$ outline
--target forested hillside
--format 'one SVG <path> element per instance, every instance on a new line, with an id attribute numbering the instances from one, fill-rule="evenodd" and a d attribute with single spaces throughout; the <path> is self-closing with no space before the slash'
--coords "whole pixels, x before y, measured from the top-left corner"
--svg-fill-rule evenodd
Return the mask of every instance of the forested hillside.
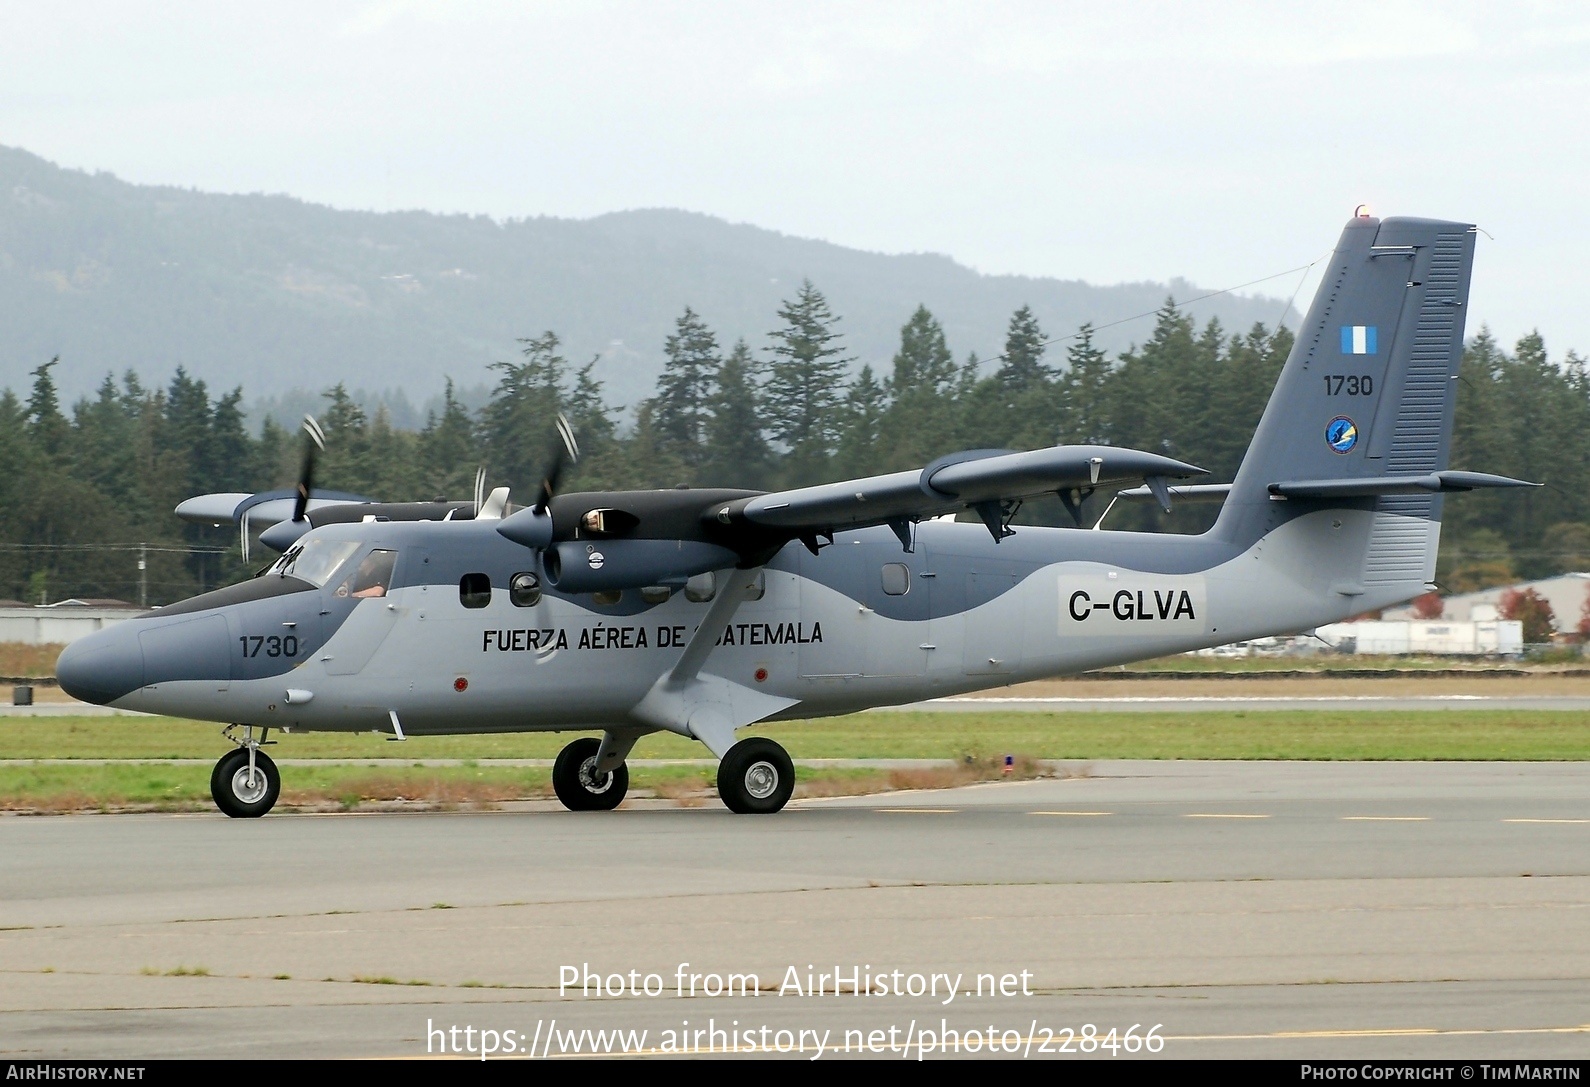
<path id="1" fill-rule="evenodd" d="M 491 482 L 528 496 L 546 456 L 556 411 L 572 416 L 584 454 L 568 488 L 672 486 L 681 483 L 778 488 L 916 466 L 958 448 L 1100 442 L 1158 451 L 1208 467 L 1215 481 L 1231 480 L 1291 344 L 1291 333 L 1258 325 L 1236 333 L 1165 306 L 1142 347 L 1113 355 L 1101 349 L 1088 331 L 1046 345 L 1046 329 L 1026 306 L 1009 315 L 998 359 L 954 358 L 940 320 L 920 306 L 898 330 L 891 363 L 853 373 L 854 354 L 825 295 L 805 282 L 763 322 L 774 329 L 765 351 L 721 336 L 692 308 L 678 313 L 659 348 L 666 366 L 631 422 L 620 422 L 591 364 L 572 360 L 554 331 L 523 341 L 517 354 L 495 365 L 493 396 L 477 413 L 466 410 L 448 387 L 442 408 L 417 432 L 395 429 L 382 412 L 369 417 L 337 382 L 325 390 L 319 417 L 329 439 L 317 484 L 394 500 L 468 496 L 477 466 L 486 464 Z M 129 373 L 67 407 L 61 404 L 52 362 L 34 368 L 30 386 L 0 395 L 0 594 L 36 602 L 76 595 L 138 599 L 137 545 L 148 545 L 147 599 L 156 604 L 247 575 L 232 532 L 182 526 L 170 512 L 184 497 L 208 491 L 265 489 L 291 483 L 301 454 L 301 435 L 271 423 L 257 439 L 243 423 L 241 386 L 218 391 L 181 369 L 160 388 Z M 1466 348 L 1459 394 L 1454 466 L 1543 481 L 1543 490 L 1456 496 L 1448 500 L 1440 577 L 1449 588 L 1469 588 L 1590 565 L 1590 469 L 1583 438 L 1590 430 L 1590 384 L 1582 358 L 1551 361 L 1538 337 L 1526 337 L 1507 353 L 1482 330 Z M 1209 524 L 1209 508 L 1188 505 L 1167 516 L 1141 506 L 1111 514 L 1111 527 L 1193 532 Z M 1024 508 L 1018 523 L 1069 523 L 1056 499 Z"/>
<path id="2" fill-rule="evenodd" d="M 21 150 L 0 148 L 0 386 L 22 387 L 38 363 L 60 355 L 55 380 L 73 397 L 92 388 L 105 372 L 170 375 L 178 366 L 214 387 L 243 386 L 251 404 L 341 381 L 351 392 L 394 393 L 422 406 L 451 378 L 471 391 L 487 378 L 486 366 L 514 354 L 516 338 L 556 327 L 568 359 L 591 360 L 611 402 L 633 407 L 651 391 L 663 363 L 662 346 L 680 310 L 688 303 L 728 340 L 743 337 L 761 351 L 776 307 L 807 277 L 819 283 L 845 322 L 854 375 L 862 361 L 886 368 L 900 327 L 919 303 L 934 310 L 957 352 L 997 353 L 1007 316 L 1027 304 L 1048 329 L 1069 333 L 1088 320 L 1101 327 L 1154 309 L 1169 292 L 1184 301 L 1204 292 L 1186 283 L 1095 286 L 1076 280 L 982 275 L 941 255 L 870 253 L 680 211 L 635 209 L 581 221 L 541 217 L 501 222 L 484 217 L 410 212 L 378 214 L 317 206 L 284 196 L 215 194 L 125 183 L 112 176 L 64 170 Z M 1199 320 L 1217 316 L 1234 329 L 1282 319 L 1283 300 L 1223 295 L 1198 304 Z M 1100 346 L 1116 351 L 1143 337 L 1144 324 L 1101 329 Z M 1298 241 L 1298 252 L 1316 252 L 1329 242 L 1326 234 Z M 1296 278 L 1275 280 L 1268 288 L 1285 299 Z"/>

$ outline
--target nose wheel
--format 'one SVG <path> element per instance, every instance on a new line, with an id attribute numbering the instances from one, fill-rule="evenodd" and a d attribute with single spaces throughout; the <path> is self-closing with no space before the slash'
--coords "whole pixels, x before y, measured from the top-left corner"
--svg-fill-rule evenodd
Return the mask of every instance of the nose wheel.
<path id="1" fill-rule="evenodd" d="M 233 750 L 220 759 L 212 772 L 211 785 L 212 796 L 218 808 L 232 818 L 254 818 L 265 815 L 274 805 L 280 793 L 280 775 L 273 761 L 263 752 L 245 747 Z"/>
<path id="2" fill-rule="evenodd" d="M 573 741 L 564 747 L 555 761 L 552 774 L 553 787 L 558 799 L 571 811 L 610 810 L 617 807 L 625 797 L 628 785 L 628 766 L 621 762 L 614 770 L 603 772 L 598 770 L 597 763 L 600 741 L 590 736 Z"/>

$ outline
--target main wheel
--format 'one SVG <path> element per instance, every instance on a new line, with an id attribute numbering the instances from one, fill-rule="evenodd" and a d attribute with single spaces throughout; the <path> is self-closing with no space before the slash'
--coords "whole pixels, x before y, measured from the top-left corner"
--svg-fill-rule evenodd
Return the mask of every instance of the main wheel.
<path id="1" fill-rule="evenodd" d="M 795 782 L 793 763 L 786 751 L 777 743 L 769 739 L 754 737 L 737 742 L 720 761 L 717 779 L 720 798 L 730 810 L 740 814 L 770 814 L 780 811 L 791 797 Z"/>
<path id="2" fill-rule="evenodd" d="M 610 810 L 617 807 L 625 797 L 628 785 L 628 766 L 621 763 L 616 769 L 605 774 L 597 774 L 596 761 L 601 742 L 595 738 L 585 737 L 573 741 L 564 747 L 556 759 L 552 774 L 554 790 L 565 807 L 573 811 Z"/>
<path id="3" fill-rule="evenodd" d="M 219 760 L 212 773 L 211 784 L 212 796 L 218 808 L 232 818 L 253 818 L 262 816 L 272 809 L 280 793 L 280 775 L 273 761 L 264 752 L 256 751 L 253 777 L 250 781 L 248 750 L 239 748 L 228 753 Z"/>

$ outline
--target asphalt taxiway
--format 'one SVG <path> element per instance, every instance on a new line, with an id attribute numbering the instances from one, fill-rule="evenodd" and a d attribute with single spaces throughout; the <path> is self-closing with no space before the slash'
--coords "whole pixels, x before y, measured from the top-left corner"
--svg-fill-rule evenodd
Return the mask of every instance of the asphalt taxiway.
<path id="1" fill-rule="evenodd" d="M 556 1037 L 555 1057 L 589 1029 L 647 1030 L 634 1050 L 666 1049 L 665 1031 L 761 1028 L 809 1058 L 823 1029 L 827 1056 L 848 1037 L 887 1047 L 949 1027 L 962 1050 L 990 1030 L 1035 1058 L 1067 1036 L 1160 1024 L 1165 1056 L 1361 1057 L 1582 1057 L 1590 1043 L 1590 773 L 1586 764 L 1094 762 L 1065 779 L 800 803 L 776 818 L 736 817 L 717 807 L 644 806 L 579 816 L 538 804 L 495 813 L 270 816 L 250 823 L 209 815 L 0 817 L 0 1050 L 6 1057 L 421 1056 L 438 1049 L 436 1026 L 493 1030 L 519 1047 Z M 792 966 L 798 978 L 863 970 L 866 976 L 959 975 L 958 995 L 797 994 L 787 988 Z M 657 996 L 559 994 L 564 966 L 658 980 Z M 677 995 L 683 973 L 756 975 L 759 995 Z M 975 994 L 976 979 L 1023 975 L 1004 995 Z M 744 1036 L 709 1035 L 695 1042 L 720 1049 Z"/>

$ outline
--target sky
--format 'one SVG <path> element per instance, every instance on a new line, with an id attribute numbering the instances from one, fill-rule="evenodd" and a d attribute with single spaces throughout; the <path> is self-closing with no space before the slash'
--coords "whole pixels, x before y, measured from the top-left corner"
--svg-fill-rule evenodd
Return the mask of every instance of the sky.
<path id="1" fill-rule="evenodd" d="M 1590 209 L 1590 4 L 1373 2 L 1018 2 L 588 3 L 278 0 L 268 5 L 0 0 L 0 140 L 70 167 L 109 171 L 127 180 L 230 192 L 278 192 L 340 207 L 581 218 L 636 207 L 679 207 L 872 251 L 945 253 L 979 270 L 1114 282 L 1184 278 L 1208 288 L 1235 286 L 1309 264 L 1327 252 L 1352 209 L 1466 220 L 1482 226 L 1468 329 L 1487 323 L 1506 344 L 1538 327 L 1555 358 L 1571 347 L 1590 354 Z M 1252 289 L 1306 303 L 1317 280 L 1294 272 Z"/>

